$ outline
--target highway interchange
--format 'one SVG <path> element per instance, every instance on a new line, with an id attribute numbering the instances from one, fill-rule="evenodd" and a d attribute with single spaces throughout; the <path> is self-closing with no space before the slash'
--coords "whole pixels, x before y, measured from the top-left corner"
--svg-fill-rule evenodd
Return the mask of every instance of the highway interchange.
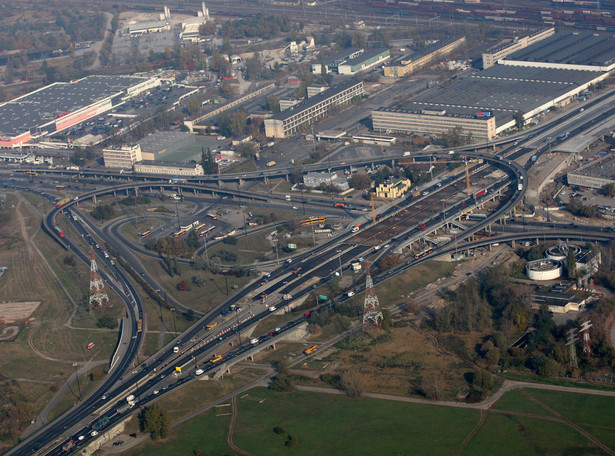
<path id="1" fill-rule="evenodd" d="M 122 237 L 117 228 L 100 229 L 85 220 L 73 206 L 85 199 L 109 193 L 142 191 L 180 191 L 186 198 L 207 199 L 207 204 L 214 204 L 224 197 L 236 205 L 273 202 L 281 206 L 290 204 L 281 196 L 231 189 L 230 182 L 261 181 L 265 178 L 283 177 L 293 172 L 293 168 L 209 177 L 183 184 L 170 183 L 151 176 L 128 176 L 93 170 L 80 171 L 83 180 L 97 179 L 101 185 L 82 194 L 65 206 L 50 210 L 43 221 L 44 230 L 63 247 L 73 252 L 88 265 L 89 258 L 71 237 L 74 233 L 92 246 L 105 267 L 100 270 L 106 284 L 124 300 L 128 312 L 108 374 L 98 389 L 70 410 L 13 449 L 8 454 L 68 454 L 63 448 L 72 441 L 75 445 L 70 451 L 79 449 L 98 437 L 96 429 L 104 431 L 134 412 L 136 408 L 119 411 L 130 393 L 135 395 L 138 407 L 146 405 L 162 395 L 195 379 L 197 368 L 210 377 L 218 375 L 253 352 L 282 338 L 310 317 L 301 314 L 276 330 L 251 337 L 255 344 L 241 334 L 257 323 L 292 302 L 282 298 L 285 294 L 297 299 L 336 277 L 336 271 L 349 268 L 351 263 L 368 258 L 373 261 L 416 241 L 472 209 L 490 201 L 498 202 L 498 207 L 477 223 L 466 223 L 467 229 L 456 235 L 455 241 L 434 247 L 428 255 L 402 263 L 373 280 L 377 284 L 433 257 L 486 246 L 496 242 L 560 238 L 603 241 L 615 240 L 615 235 L 592 228 L 551 223 L 547 224 L 513 224 L 496 229 L 494 238 L 474 239 L 474 234 L 508 217 L 525 196 L 529 170 L 533 163 L 526 157 L 548 152 L 563 129 L 573 137 L 614 114 L 615 110 L 607 107 L 614 94 L 606 94 L 585 105 L 585 112 L 567 112 L 554 122 L 497 142 L 502 149 L 496 156 L 489 152 L 495 143 L 456 149 L 455 156 L 477 161 L 471 165 L 473 185 L 487 189 L 486 193 L 477 198 L 466 195 L 464 173 L 447 175 L 423 186 L 423 196 L 407 199 L 399 203 L 400 208 L 385 208 L 376 227 L 371 227 L 371 214 L 362 211 L 365 206 L 342 210 L 332 208 L 331 201 L 312 199 L 306 202 L 310 213 L 324 212 L 340 218 L 346 225 L 336 236 L 274 268 L 266 278 L 262 277 L 242 289 L 220 306 L 205 315 L 198 314 L 199 320 L 170 344 L 134 368 L 133 364 L 142 343 L 143 333 L 137 332 L 136 321 L 144 316 L 139 294 L 124 270 L 104 254 L 104 250 L 95 239 L 102 239 L 136 271 L 143 269 L 133 253 L 143 254 L 144 250 Z M 305 166 L 303 170 L 322 170 L 395 163 L 402 158 L 399 151 L 388 155 Z M 71 235 L 60 237 L 56 217 L 63 215 L 72 226 Z M 329 300 L 326 305 L 333 306 L 349 298 L 348 293 L 360 293 L 364 287 L 359 286 Z M 434 154 L 413 154 L 416 160 L 448 159 L 447 151 Z M 220 319 L 220 312 L 236 304 L 242 305 L 229 319 Z M 44 170 L 56 179 L 73 178 L 64 170 Z M 154 290 L 161 287 L 143 270 L 143 278 Z M 22 185 L 19 180 L 13 183 L 15 189 L 37 191 L 26 182 Z M 172 305 L 183 311 L 188 310 L 174 300 Z M 182 368 L 181 376 L 174 376 L 177 366 Z M 361 228 L 357 233 L 351 230 L 356 224 Z M 561 126 L 574 121 L 574 128 Z M 114 180 L 99 180 L 102 174 Z M 55 197 L 42 191 L 42 196 Z"/>

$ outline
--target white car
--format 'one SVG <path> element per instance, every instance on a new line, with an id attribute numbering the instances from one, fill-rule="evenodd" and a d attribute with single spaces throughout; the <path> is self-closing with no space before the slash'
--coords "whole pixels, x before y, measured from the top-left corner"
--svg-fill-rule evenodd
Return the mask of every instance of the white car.
<path id="1" fill-rule="evenodd" d="M 155 395 L 159 394 L 159 390 L 154 390 L 153 393 Z"/>
<path id="2" fill-rule="evenodd" d="M 272 306 L 267 309 L 271 312 L 272 312 L 276 310 L 276 307 L 274 306 Z"/>
<path id="3" fill-rule="evenodd" d="M 250 343 L 253 345 L 255 345 L 259 343 L 259 340 L 256 338 L 254 338 L 250 340 Z"/>
<path id="4" fill-rule="evenodd" d="M 347 296 L 350 297 L 354 296 L 356 294 L 352 291 L 351 291 L 347 293 Z"/>
<path id="5" fill-rule="evenodd" d="M 98 431 L 94 430 L 91 432 L 91 436 L 94 437 L 98 435 Z"/>

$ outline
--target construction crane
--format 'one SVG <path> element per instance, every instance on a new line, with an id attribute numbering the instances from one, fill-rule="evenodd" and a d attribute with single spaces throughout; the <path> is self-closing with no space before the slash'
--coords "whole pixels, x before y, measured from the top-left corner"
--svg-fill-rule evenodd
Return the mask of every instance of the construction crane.
<path id="1" fill-rule="evenodd" d="M 376 223 L 376 218 L 374 202 L 374 196 L 377 198 L 382 200 L 390 205 L 395 207 L 404 211 L 407 211 L 407 209 L 403 207 L 397 205 L 385 198 L 374 194 L 375 193 L 371 193 L 371 206 L 373 221 L 373 225 L 377 224 Z"/>
<path id="2" fill-rule="evenodd" d="M 467 193 L 470 198 L 472 195 L 470 183 L 470 179 L 469 168 L 468 163 L 478 161 L 474 159 L 469 160 L 465 159 L 463 160 L 438 160 L 432 161 L 430 160 L 429 164 L 452 163 L 463 163 L 465 166 L 466 179 Z M 408 165 L 414 163 L 418 162 L 411 162 L 407 160 L 402 160 L 398 162 L 401 165 Z"/>

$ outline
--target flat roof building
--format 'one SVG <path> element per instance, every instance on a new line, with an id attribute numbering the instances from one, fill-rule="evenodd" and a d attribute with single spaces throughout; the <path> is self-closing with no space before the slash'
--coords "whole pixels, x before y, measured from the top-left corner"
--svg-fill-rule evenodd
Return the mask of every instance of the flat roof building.
<path id="1" fill-rule="evenodd" d="M 361 48 L 351 47 L 324 58 L 324 63 L 326 67 L 327 72 L 337 72 L 337 68 L 339 64 L 358 56 L 365 51 Z M 311 72 L 321 74 L 321 60 L 311 64 Z"/>
<path id="2" fill-rule="evenodd" d="M 365 71 L 386 62 L 390 57 L 390 52 L 388 49 L 377 48 L 373 49 L 370 49 L 353 58 L 349 59 L 338 65 L 337 70 L 339 74 L 353 75 L 361 71 Z"/>
<path id="3" fill-rule="evenodd" d="M 0 104 L 0 148 L 20 147 L 34 139 L 66 129 L 78 123 L 106 112 L 127 99 L 161 84 L 159 79 L 128 76 L 90 76 L 75 81 L 54 83 L 10 101 Z"/>
<path id="4" fill-rule="evenodd" d="M 437 58 L 448 54 L 458 47 L 465 43 L 465 37 L 454 37 L 434 43 L 419 51 L 403 55 L 393 60 L 383 68 L 385 77 L 403 77 L 413 73 Z"/>
<path id="5" fill-rule="evenodd" d="M 330 173 L 310 172 L 304 175 L 303 180 L 304 185 L 308 187 L 319 188 L 322 184 L 329 185 L 333 185 L 341 191 L 349 190 L 349 184 L 347 179 L 340 179 L 338 175 L 334 172 Z"/>
<path id="6" fill-rule="evenodd" d="M 582 187 L 586 187 L 600 189 L 609 184 L 615 184 L 615 157 L 612 153 L 581 167 L 575 171 L 567 174 L 567 181 L 569 185 L 576 185 Z"/>
<path id="7" fill-rule="evenodd" d="M 349 103 L 354 97 L 363 95 L 363 83 L 353 78 L 343 82 L 297 104 L 265 120 L 265 133 L 267 137 L 274 138 L 285 138 L 297 134 L 304 128 L 313 123 L 317 120 L 327 115 L 333 107 Z"/>
<path id="8" fill-rule="evenodd" d="M 168 162 L 161 163 L 151 162 L 147 162 L 135 163 L 133 168 L 135 172 L 149 174 L 154 174 L 176 176 L 184 176 L 188 177 L 193 176 L 204 176 L 204 171 L 201 164 L 172 163 Z"/>
<path id="9" fill-rule="evenodd" d="M 166 20 L 147 20 L 145 21 L 140 21 L 134 24 L 129 25 L 128 29 L 128 33 L 132 36 L 137 36 L 149 33 L 153 33 L 160 32 L 164 30 L 169 30 L 170 26 Z"/>
<path id="10" fill-rule="evenodd" d="M 104 166 L 107 168 L 114 168 L 130 170 L 134 164 L 142 160 L 141 148 L 139 144 L 134 145 L 128 145 L 103 149 Z"/>
<path id="11" fill-rule="evenodd" d="M 196 143 L 196 136 L 190 133 L 177 131 L 160 131 L 149 135 L 139 141 L 142 152 L 143 160 L 164 160 L 165 155 L 168 155 L 184 147 Z"/>
<path id="12" fill-rule="evenodd" d="M 534 66 L 544 68 L 579 70 L 606 72 L 615 69 L 615 36 L 608 34 L 601 34 L 586 32 L 561 31 L 532 45 L 518 51 L 501 60 L 500 64 L 528 67 Z"/>
<path id="13" fill-rule="evenodd" d="M 373 130 L 434 135 L 441 135 L 456 127 L 461 127 L 464 135 L 471 134 L 473 140 L 490 140 L 502 132 L 516 126 L 515 114 L 519 111 L 523 113 L 525 121 L 554 107 L 560 107 L 592 85 L 608 77 L 608 73 L 599 73 L 594 71 L 496 65 L 488 69 L 458 79 L 448 86 L 437 86 L 415 97 L 410 103 L 384 108 L 379 108 L 372 112 Z"/>
<path id="14" fill-rule="evenodd" d="M 516 37 L 512 40 L 506 40 L 492 47 L 482 54 L 483 69 L 489 68 L 496 64 L 502 59 L 513 53 L 529 46 L 554 34 L 555 32 L 554 27 L 549 27 L 551 28 L 542 29 L 529 35 L 520 38 Z"/>

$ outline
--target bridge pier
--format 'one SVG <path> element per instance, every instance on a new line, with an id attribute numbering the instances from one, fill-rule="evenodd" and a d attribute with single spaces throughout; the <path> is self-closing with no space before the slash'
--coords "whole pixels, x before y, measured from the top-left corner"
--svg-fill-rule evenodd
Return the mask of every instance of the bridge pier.
<path id="1" fill-rule="evenodd" d="M 276 344 L 274 341 L 273 343 L 268 346 L 274 350 L 276 349 Z"/>
<path id="2" fill-rule="evenodd" d="M 96 195 L 93 195 L 93 202 L 96 206 L 97 203 L 97 200 Z"/>
<path id="3" fill-rule="evenodd" d="M 238 181 L 238 185 L 239 187 L 243 186 L 245 182 L 244 180 L 240 178 Z"/>
<path id="4" fill-rule="evenodd" d="M 516 245 L 514 238 L 511 242 L 511 247 L 514 248 L 516 247 L 515 243 Z"/>
<path id="5" fill-rule="evenodd" d="M 115 190 L 113 192 L 113 197 L 116 199 L 117 198 L 117 194 Z"/>
<path id="6" fill-rule="evenodd" d="M 223 183 L 221 179 L 218 179 L 217 181 L 217 185 L 220 187 L 224 186 L 223 185 Z"/>
<path id="7" fill-rule="evenodd" d="M 290 175 L 286 174 L 284 176 L 285 181 L 288 182 L 290 181 L 289 176 Z"/>
<path id="8" fill-rule="evenodd" d="M 138 198 L 139 196 L 139 194 L 138 187 L 136 187 L 134 188 L 135 192 L 135 197 Z"/>

